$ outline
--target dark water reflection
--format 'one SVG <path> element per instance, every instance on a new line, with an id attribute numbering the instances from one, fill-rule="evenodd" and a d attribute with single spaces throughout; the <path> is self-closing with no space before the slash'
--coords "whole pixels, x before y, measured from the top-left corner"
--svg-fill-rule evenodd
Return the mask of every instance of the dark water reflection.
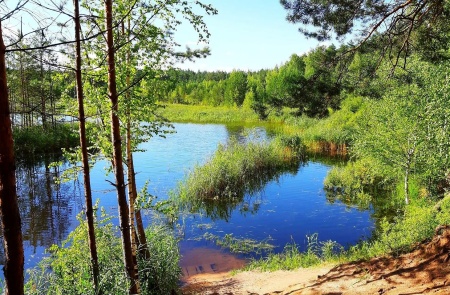
<path id="1" fill-rule="evenodd" d="M 66 168 L 65 165 L 58 167 L 49 168 L 49 164 L 60 160 L 60 156 L 52 156 L 50 155 L 44 158 L 34 159 L 22 159 L 18 163 L 16 168 L 17 190 L 19 204 L 19 208 L 22 220 L 22 230 L 25 254 L 25 259 L 26 267 L 32 266 L 43 257 L 44 250 L 55 244 L 60 244 L 62 240 L 66 238 L 68 234 L 74 227 L 74 222 L 75 216 L 80 209 L 79 196 L 80 185 L 77 181 L 69 183 L 63 183 L 61 184 L 54 181 L 61 175 L 61 170 Z M 3 242 L 2 244 L 2 254 L 3 252 Z"/>

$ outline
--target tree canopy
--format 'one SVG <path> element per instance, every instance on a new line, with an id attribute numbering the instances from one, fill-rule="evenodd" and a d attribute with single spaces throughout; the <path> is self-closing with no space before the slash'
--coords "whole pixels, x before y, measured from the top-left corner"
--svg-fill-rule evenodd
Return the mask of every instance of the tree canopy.
<path id="1" fill-rule="evenodd" d="M 423 1 L 399 0 L 391 1 L 385 0 L 381 1 L 361 0 L 363 1 L 341 0 L 324 1 L 320 0 L 279 0 L 284 8 L 288 11 L 287 20 L 292 23 L 302 25 L 299 29 L 305 36 L 315 38 L 322 41 L 335 38 L 341 40 L 351 35 L 352 43 L 360 45 L 373 37 L 378 37 L 378 48 L 384 48 L 383 52 L 393 56 L 397 62 L 415 47 L 422 47 L 425 52 L 432 52 L 435 58 L 445 49 L 449 39 L 443 32 L 448 32 L 449 25 L 448 18 L 450 11 L 450 2 L 446 0 L 427 0 Z"/>

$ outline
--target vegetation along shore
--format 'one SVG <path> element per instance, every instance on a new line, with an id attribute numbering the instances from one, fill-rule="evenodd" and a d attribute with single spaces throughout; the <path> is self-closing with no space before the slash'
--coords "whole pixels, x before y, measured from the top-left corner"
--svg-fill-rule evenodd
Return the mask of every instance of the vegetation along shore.
<path id="1" fill-rule="evenodd" d="M 281 0 L 279 6 L 288 21 L 301 29 L 299 35 L 323 43 L 285 57 L 283 63 L 256 70 L 243 64 L 242 69 L 194 68 L 194 61 L 204 66 L 214 57 L 214 18 L 221 16 L 215 5 L 226 9 L 235 2 L 107 0 L 101 3 L 14 0 L 0 3 L 0 174 L 0 210 L 3 246 L 0 250 L 3 267 L 0 290 L 5 295 L 42 294 L 384 294 L 449 293 L 450 207 L 450 50 L 449 1 L 345 1 Z M 182 40 L 188 29 L 193 31 L 195 42 Z M 246 43 L 234 41 L 242 52 Z M 233 50 L 223 58 L 231 62 Z M 269 6 L 258 2 L 258 8 Z"/>

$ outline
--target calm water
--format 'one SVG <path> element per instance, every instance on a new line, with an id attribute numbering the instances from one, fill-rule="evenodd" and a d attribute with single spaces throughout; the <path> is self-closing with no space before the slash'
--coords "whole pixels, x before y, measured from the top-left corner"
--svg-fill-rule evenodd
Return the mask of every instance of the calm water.
<path id="1" fill-rule="evenodd" d="M 242 203 L 224 209 L 223 219 L 203 214 L 191 214 L 183 217 L 180 227 L 183 229 L 184 239 L 180 244 L 181 250 L 186 259 L 191 255 L 191 259 L 198 249 L 211 248 L 215 251 L 214 243 L 197 239 L 207 232 L 219 236 L 231 233 L 235 237 L 259 240 L 270 239 L 272 244 L 276 246 L 275 252 L 281 251 L 286 243 L 293 242 L 304 248 L 306 244 L 306 236 L 318 233 L 319 241 L 334 240 L 344 246 L 357 243 L 361 239 L 369 237 L 374 227 L 373 210 L 361 210 L 337 201 L 329 203 L 323 190 L 323 180 L 331 166 L 319 161 L 311 160 L 292 171 L 284 174 L 268 183 L 263 190 L 251 196 L 247 195 Z M 43 258 L 45 249 L 54 243 L 59 244 L 79 224 L 75 217 L 83 208 L 83 187 L 79 180 L 56 185 L 53 180 L 65 167 L 46 169 L 45 165 L 49 161 L 42 160 L 36 165 L 20 165 L 18 172 L 18 188 L 23 224 L 26 267 L 32 267 Z M 146 152 L 135 153 L 135 161 L 138 187 L 142 187 L 148 180 L 150 193 L 161 199 L 167 198 L 170 190 L 174 189 L 194 165 L 204 163 L 215 151 L 219 143 L 225 143 L 232 136 L 237 136 L 242 141 L 249 137 L 256 139 L 268 137 L 264 128 L 229 127 L 223 125 L 175 124 L 177 133 L 167 135 L 166 139 L 156 137 L 141 146 Z M 96 164 L 91 172 L 93 195 L 110 214 L 117 215 L 117 199 L 113 188 L 106 180 L 113 181 L 113 175 L 107 175 L 105 168 L 107 162 L 101 161 Z M 150 214 L 145 221 L 150 222 Z"/>

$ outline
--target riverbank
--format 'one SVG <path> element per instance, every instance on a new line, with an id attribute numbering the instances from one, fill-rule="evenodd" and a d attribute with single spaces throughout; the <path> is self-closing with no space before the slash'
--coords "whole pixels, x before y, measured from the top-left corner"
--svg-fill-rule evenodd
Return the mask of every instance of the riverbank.
<path id="1" fill-rule="evenodd" d="M 282 294 L 287 295 L 308 294 L 422 294 L 431 292 L 435 294 L 450 294 L 450 265 L 448 264 L 450 247 L 450 229 L 437 232 L 432 240 L 418 244 L 411 252 L 398 256 L 385 256 L 369 260 L 338 265 L 326 264 L 311 268 L 301 268 L 293 271 L 260 272 L 254 271 L 242 272 L 233 276 L 230 272 L 217 274 L 201 274 L 185 278 L 186 285 L 182 289 L 182 294 L 188 295 L 199 294 L 231 294 L 235 295 L 244 294 Z"/>

